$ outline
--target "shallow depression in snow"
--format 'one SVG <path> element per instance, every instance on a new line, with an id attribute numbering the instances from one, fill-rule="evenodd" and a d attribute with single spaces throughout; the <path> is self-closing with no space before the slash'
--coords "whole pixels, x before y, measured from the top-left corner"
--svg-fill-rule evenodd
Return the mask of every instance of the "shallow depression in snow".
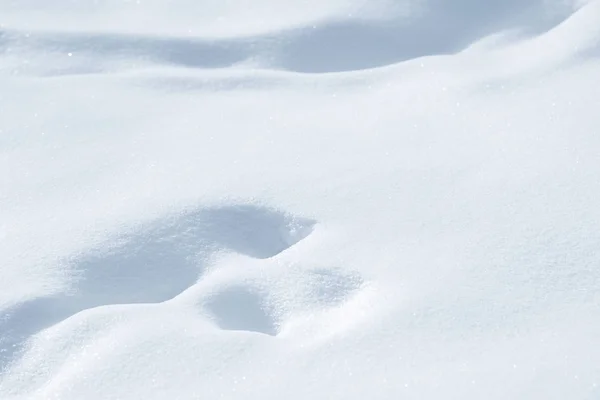
<path id="1" fill-rule="evenodd" d="M 100 247 L 76 256 L 70 261 L 77 281 L 73 288 L 64 295 L 38 298 L 17 305 L 8 311 L 0 323 L 3 345 L 7 349 L 0 354 L 0 359 L 5 364 L 19 348 L 22 343 L 32 335 L 67 318 L 80 311 L 104 305 L 163 302 L 176 296 L 190 287 L 201 277 L 212 254 L 216 252 L 228 251 L 259 259 L 266 259 L 275 256 L 308 236 L 313 228 L 315 221 L 296 217 L 268 208 L 249 205 L 233 205 L 222 207 L 198 208 L 144 224 Z M 224 330 L 239 325 L 269 325 L 260 310 L 260 300 L 242 288 L 222 293 L 210 308 L 222 316 Z M 273 328 L 257 328 L 253 330 L 270 332 Z"/>

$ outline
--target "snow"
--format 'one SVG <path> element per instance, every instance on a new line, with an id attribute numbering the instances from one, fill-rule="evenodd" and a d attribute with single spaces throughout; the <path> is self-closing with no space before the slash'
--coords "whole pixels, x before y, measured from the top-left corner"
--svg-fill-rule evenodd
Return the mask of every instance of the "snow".
<path id="1" fill-rule="evenodd" d="M 596 203 L 600 192 L 600 0 L 578 1 L 375 0 L 280 1 L 148 0 L 13 0 L 0 4 L 0 399 L 366 399 L 598 399 L 600 393 L 600 211 Z"/>

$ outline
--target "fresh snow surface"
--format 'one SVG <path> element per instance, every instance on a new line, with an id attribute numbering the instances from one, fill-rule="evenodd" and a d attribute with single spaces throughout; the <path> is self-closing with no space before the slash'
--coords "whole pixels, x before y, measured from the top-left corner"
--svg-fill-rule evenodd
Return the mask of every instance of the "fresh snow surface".
<path id="1" fill-rule="evenodd" d="M 1 0 L 0 11 L 0 400 L 99 399 L 474 399 L 600 400 L 600 0 Z"/>

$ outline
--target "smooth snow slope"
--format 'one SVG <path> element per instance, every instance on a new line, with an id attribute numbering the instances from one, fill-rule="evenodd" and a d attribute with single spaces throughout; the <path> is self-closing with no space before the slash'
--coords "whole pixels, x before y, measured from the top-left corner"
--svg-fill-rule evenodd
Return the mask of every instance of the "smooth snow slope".
<path id="1" fill-rule="evenodd" d="M 600 0 L 582 1 L 377 0 L 278 1 L 150 0 L 11 0 L 0 5 L 0 399 L 443 399 L 599 399 L 600 395 L 600 73 Z"/>

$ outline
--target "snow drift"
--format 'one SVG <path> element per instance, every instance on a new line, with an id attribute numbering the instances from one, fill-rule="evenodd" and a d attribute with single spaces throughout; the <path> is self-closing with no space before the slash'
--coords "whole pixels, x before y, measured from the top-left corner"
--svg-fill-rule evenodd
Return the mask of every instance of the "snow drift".
<path id="1" fill-rule="evenodd" d="M 60 1 L 18 0 L 0 5 L 0 399 L 330 398 L 596 399 L 600 394 L 600 212 L 596 204 L 600 191 L 600 89 L 600 1 L 388 1 L 330 0 L 312 4 L 298 0 L 245 2 L 241 1 Z"/>

